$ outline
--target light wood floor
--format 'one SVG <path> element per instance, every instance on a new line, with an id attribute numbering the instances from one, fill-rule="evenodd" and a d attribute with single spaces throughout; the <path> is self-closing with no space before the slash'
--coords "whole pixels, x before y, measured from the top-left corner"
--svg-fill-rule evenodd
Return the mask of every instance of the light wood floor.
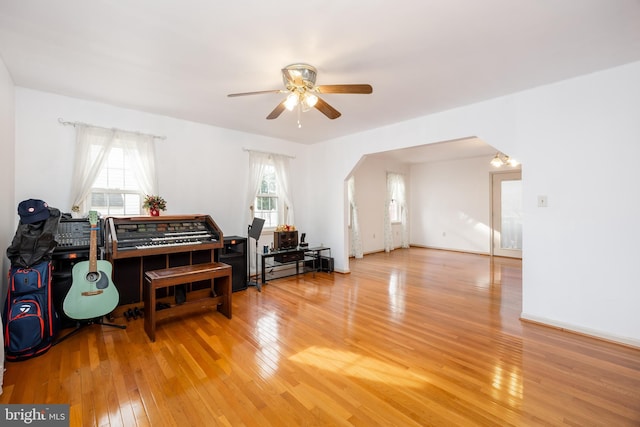
<path id="1" fill-rule="evenodd" d="M 351 262 L 351 275 L 321 273 L 269 282 L 260 294 L 253 288 L 233 294 L 233 319 L 215 312 L 167 321 L 158 325 L 157 341 L 151 344 L 143 330 L 143 320 L 116 320 L 129 326 L 125 331 L 94 325 L 51 349 L 47 354 L 29 361 L 6 363 L 5 388 L 0 403 L 70 403 L 72 426 L 317 426 L 351 425 L 446 426 L 476 425 L 487 426 L 611 426 L 640 425 L 640 350 L 634 349 L 520 321 L 521 303 L 521 261 L 466 254 L 414 248 L 372 255 Z"/>

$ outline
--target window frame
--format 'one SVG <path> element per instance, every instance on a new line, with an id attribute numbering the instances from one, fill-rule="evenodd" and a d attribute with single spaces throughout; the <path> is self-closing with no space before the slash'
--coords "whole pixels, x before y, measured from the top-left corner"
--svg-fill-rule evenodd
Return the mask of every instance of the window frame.
<path id="1" fill-rule="evenodd" d="M 254 207 L 253 216 L 260 218 L 265 219 L 265 223 L 263 229 L 269 231 L 275 230 L 278 225 L 278 219 L 282 206 L 281 196 L 278 192 L 278 187 L 277 183 L 275 166 L 273 163 L 269 163 L 264 169 L 261 178 L 261 184 L 259 190 L 254 199 Z M 269 211 L 259 209 L 260 204 L 257 199 L 270 199 L 275 201 L 268 204 L 271 206 L 275 206 L 275 210 Z M 266 186 L 267 190 L 271 190 L 272 186 L 274 191 L 263 192 L 265 177 L 270 174 L 269 181 Z"/>
<path id="2" fill-rule="evenodd" d="M 112 146 L 109 151 L 107 158 L 104 162 L 93 183 L 87 197 L 84 202 L 89 209 L 99 211 L 102 215 L 109 216 L 117 215 L 126 216 L 142 216 L 143 212 L 142 205 L 145 195 L 144 191 L 142 190 L 135 173 L 129 173 L 131 166 L 124 147 L 124 142 L 120 141 L 114 141 Z M 95 186 L 99 181 L 104 180 L 107 185 L 109 184 L 110 175 L 109 170 L 122 170 L 122 176 L 123 186 Z M 122 200 L 121 212 L 113 212 L 110 202 L 113 195 L 120 195 Z M 93 204 L 93 197 L 98 194 L 104 194 L 108 201 L 106 206 L 98 206 Z M 138 203 L 131 205 L 137 208 L 133 211 L 127 210 L 127 196 L 138 196 Z M 117 154 L 120 158 L 114 161 L 111 156 Z M 136 185 L 127 185 L 132 179 Z M 103 174 L 107 175 L 105 178 Z"/>
<path id="3" fill-rule="evenodd" d="M 389 204 L 389 216 L 391 224 L 401 224 L 402 222 L 402 209 L 401 205 L 395 198 L 391 198 Z M 391 215 L 393 211 L 394 215 Z"/>

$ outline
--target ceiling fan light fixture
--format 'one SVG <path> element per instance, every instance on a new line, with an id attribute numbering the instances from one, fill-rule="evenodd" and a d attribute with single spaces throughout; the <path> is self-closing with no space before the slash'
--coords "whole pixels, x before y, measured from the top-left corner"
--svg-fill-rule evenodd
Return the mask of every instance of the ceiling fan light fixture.
<path id="1" fill-rule="evenodd" d="M 317 69 L 309 64 L 295 63 L 281 69 L 285 90 L 268 90 L 227 94 L 228 97 L 274 93 L 287 94 L 286 98 L 280 101 L 272 111 L 267 115 L 266 120 L 272 120 L 278 118 L 285 110 L 292 111 L 297 107 L 298 115 L 314 108 L 331 120 L 339 118 L 341 113 L 316 94 L 372 94 L 372 86 L 368 84 L 336 84 L 316 86 Z"/>
<path id="2" fill-rule="evenodd" d="M 307 111 L 313 108 L 316 104 L 318 100 L 318 98 L 315 94 L 307 92 L 303 95 L 302 103 L 303 107 L 303 111 Z"/>
<path id="3" fill-rule="evenodd" d="M 284 103 L 285 108 L 289 111 L 292 111 L 299 103 L 299 96 L 297 92 L 291 92 L 287 97 Z"/>

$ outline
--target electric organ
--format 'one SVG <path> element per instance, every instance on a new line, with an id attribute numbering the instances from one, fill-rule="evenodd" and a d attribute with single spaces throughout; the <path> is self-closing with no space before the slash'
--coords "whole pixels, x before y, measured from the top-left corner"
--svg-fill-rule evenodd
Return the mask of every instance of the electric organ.
<path id="1" fill-rule="evenodd" d="M 216 262 L 216 250 L 223 247 L 223 233 L 209 215 L 181 215 L 176 216 L 140 217 L 108 217 L 105 222 L 105 241 L 106 257 L 113 265 L 113 281 L 120 293 L 120 305 L 141 302 L 145 271 L 188 265 Z M 191 283 L 190 290 L 204 289 L 210 286 L 209 281 L 202 283 Z"/>

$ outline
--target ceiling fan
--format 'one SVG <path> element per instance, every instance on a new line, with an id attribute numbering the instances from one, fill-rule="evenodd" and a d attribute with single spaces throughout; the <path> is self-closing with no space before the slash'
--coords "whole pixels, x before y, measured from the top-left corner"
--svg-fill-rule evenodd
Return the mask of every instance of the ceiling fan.
<path id="1" fill-rule="evenodd" d="M 317 95 L 320 94 L 372 94 L 372 86 L 368 84 L 315 85 L 317 72 L 316 68 L 307 64 L 300 63 L 289 65 L 281 70 L 285 89 L 260 91 L 228 94 L 228 97 L 232 97 L 271 93 L 279 93 L 288 94 L 286 98 L 280 103 L 275 108 L 266 118 L 270 120 L 275 119 L 286 109 L 290 111 L 297 107 L 304 112 L 314 108 L 321 112 L 330 119 L 336 119 L 342 114 Z"/>

